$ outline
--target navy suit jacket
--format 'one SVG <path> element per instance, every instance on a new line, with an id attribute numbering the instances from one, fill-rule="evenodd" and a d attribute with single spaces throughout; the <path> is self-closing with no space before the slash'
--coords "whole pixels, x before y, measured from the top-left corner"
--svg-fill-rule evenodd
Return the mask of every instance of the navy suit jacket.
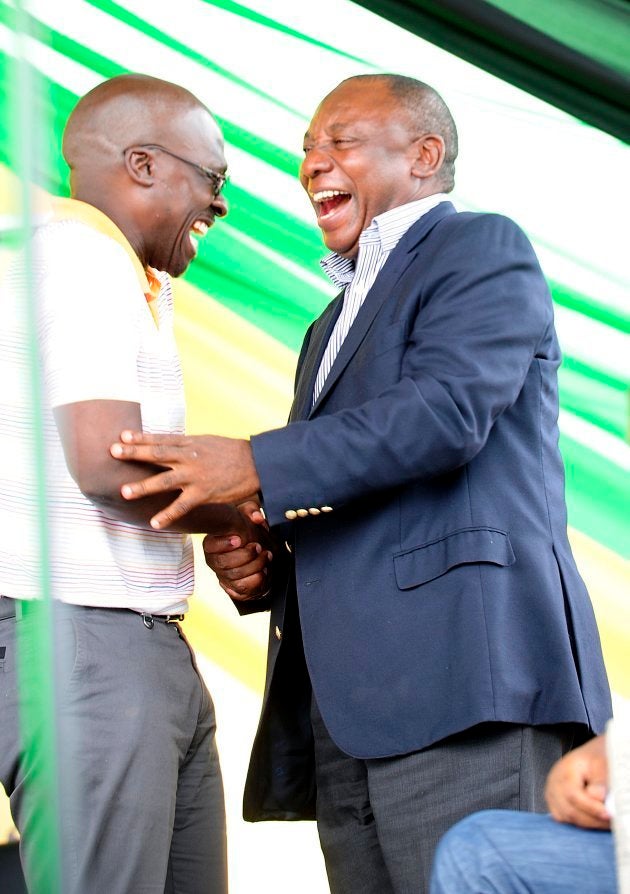
<path id="1" fill-rule="evenodd" d="M 527 724 L 576 723 L 599 733 L 612 710 L 594 615 L 567 540 L 563 464 L 558 448 L 557 370 L 560 360 L 549 291 L 530 243 L 513 221 L 499 215 L 460 213 L 444 202 L 414 224 L 392 252 L 361 307 L 315 405 L 311 406 L 315 375 L 343 299 L 339 295 L 309 330 L 301 353 L 290 425 L 251 439 L 270 525 L 285 523 L 285 513 L 303 509 L 286 538 L 291 551 L 274 566 L 269 662 L 264 707 L 245 793 L 245 817 L 251 820 L 313 816 L 312 756 L 308 718 L 309 680 L 331 737 L 348 754 L 365 759 L 409 753 L 485 721 Z"/>

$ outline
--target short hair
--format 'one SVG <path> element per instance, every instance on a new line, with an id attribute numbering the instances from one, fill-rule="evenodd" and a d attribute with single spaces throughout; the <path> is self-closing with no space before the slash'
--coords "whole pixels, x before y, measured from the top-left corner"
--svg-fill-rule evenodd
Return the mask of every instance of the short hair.
<path id="1" fill-rule="evenodd" d="M 458 138 L 456 126 L 450 110 L 439 93 L 429 85 L 414 78 L 397 74 L 377 73 L 353 76 L 346 81 L 363 80 L 370 80 L 386 84 L 394 98 L 407 113 L 412 126 L 426 132 L 437 133 L 445 142 L 445 157 L 439 173 L 439 181 L 444 192 L 450 192 L 454 187 L 455 163 L 458 153 Z"/>

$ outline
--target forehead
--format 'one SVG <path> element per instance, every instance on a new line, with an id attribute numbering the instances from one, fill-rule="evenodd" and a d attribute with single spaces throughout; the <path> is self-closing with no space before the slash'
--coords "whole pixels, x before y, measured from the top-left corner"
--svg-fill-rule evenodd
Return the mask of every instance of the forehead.
<path id="1" fill-rule="evenodd" d="M 312 119 L 307 132 L 307 137 L 323 129 L 331 134 L 349 127 L 371 129 L 403 124 L 403 111 L 387 85 L 376 81 L 365 82 L 359 81 L 352 81 L 341 85 L 333 91 L 321 102 Z"/>
<path id="2" fill-rule="evenodd" d="M 222 133 L 216 122 L 208 111 L 201 107 L 188 110 L 181 116 L 173 117 L 169 124 L 169 137 L 171 145 L 176 141 L 182 152 L 188 152 L 194 160 L 212 167 L 225 167 L 224 144 Z"/>

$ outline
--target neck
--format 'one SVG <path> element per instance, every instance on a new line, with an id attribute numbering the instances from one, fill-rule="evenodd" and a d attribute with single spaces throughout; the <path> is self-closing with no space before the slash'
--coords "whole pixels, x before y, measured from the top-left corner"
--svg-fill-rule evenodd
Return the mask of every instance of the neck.
<path id="1" fill-rule="evenodd" d="M 88 189 L 75 189 L 72 194 L 72 198 L 88 203 L 102 212 L 118 227 L 127 239 L 143 266 L 147 266 L 140 236 L 138 229 L 129 217 L 121 212 L 120 207 L 114 207 L 110 202 L 103 198 L 102 194 Z"/>

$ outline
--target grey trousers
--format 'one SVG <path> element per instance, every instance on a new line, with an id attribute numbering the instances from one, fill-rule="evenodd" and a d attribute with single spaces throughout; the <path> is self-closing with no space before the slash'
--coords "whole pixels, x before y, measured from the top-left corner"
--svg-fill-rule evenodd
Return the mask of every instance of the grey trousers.
<path id="1" fill-rule="evenodd" d="M 533 727 L 494 723 L 482 724 L 418 752 L 399 757 L 364 760 L 352 758 L 338 749 L 328 734 L 314 699 L 312 717 L 315 745 L 317 793 L 317 825 L 332 894 L 423 894 L 428 891 L 433 855 L 440 837 L 459 819 L 477 810 L 492 807 L 544 812 L 543 788 L 548 770 L 573 744 L 574 727 Z"/>
<path id="2" fill-rule="evenodd" d="M 215 721 L 212 700 L 197 671 L 192 653 L 178 625 L 156 621 L 152 629 L 144 625 L 141 615 L 123 610 L 65 606 L 55 610 L 55 719 L 58 747 L 59 838 L 62 894 L 224 894 L 227 890 L 225 818 L 222 781 L 215 741 Z M 36 782 L 42 755 L 35 749 L 24 751 L 20 745 L 19 704 L 29 698 L 28 687 L 17 685 L 15 653 L 18 626 L 25 635 L 19 637 L 20 667 L 28 666 L 34 644 L 28 630 L 31 620 L 0 619 L 0 780 L 10 797 L 13 816 L 22 836 L 21 857 L 30 894 L 47 894 L 51 890 L 45 842 L 38 833 L 37 820 L 43 794 Z"/>

